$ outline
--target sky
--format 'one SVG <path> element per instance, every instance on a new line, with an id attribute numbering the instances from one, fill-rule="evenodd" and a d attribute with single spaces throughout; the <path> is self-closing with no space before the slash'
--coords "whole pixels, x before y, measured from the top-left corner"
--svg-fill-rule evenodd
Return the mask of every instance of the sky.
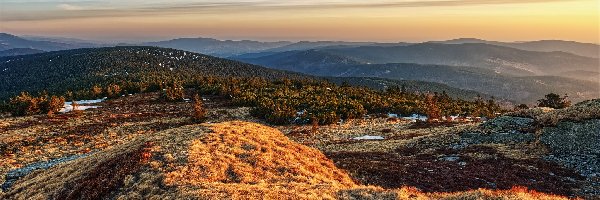
<path id="1" fill-rule="evenodd" d="M 0 0 L 0 31 L 20 35 L 31 35 L 78 38 L 105 41 L 145 41 L 187 37 L 209 37 L 221 39 L 248 39 L 268 41 L 287 40 L 334 40 L 357 41 L 402 42 L 414 42 L 460 38 L 477 38 L 500 41 L 524 41 L 550 39 L 556 39 L 595 43 L 600 43 L 599 20 L 600 0 L 427 0 L 423 1 L 409 0 L 287 0 L 75 0 Z"/>

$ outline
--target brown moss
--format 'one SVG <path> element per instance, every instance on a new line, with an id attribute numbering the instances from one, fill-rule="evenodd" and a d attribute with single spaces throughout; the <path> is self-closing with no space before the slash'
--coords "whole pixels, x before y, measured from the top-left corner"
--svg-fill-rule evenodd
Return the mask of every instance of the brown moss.
<path id="1" fill-rule="evenodd" d="M 473 190 L 478 188 L 499 189 L 511 189 L 511 187 L 521 185 L 540 191 L 565 195 L 572 195 L 578 183 L 564 180 L 571 178 L 580 179 L 582 178 L 572 171 L 561 168 L 555 164 L 539 160 L 517 160 L 504 157 L 491 148 L 485 147 L 474 147 L 459 151 L 450 149 L 431 153 L 419 154 L 418 150 L 410 148 L 400 148 L 398 154 L 392 153 L 370 152 L 344 152 L 328 153 L 329 157 L 334 160 L 338 167 L 347 170 L 362 184 L 375 185 L 390 189 L 400 188 L 404 186 L 415 186 L 426 192 L 456 192 Z M 458 161 L 449 161 L 441 159 L 437 155 L 456 155 Z M 547 174 L 554 174 L 552 177 Z"/>
<path id="2" fill-rule="evenodd" d="M 125 176 L 133 173 L 139 169 L 143 163 L 147 161 L 150 157 L 149 152 L 150 143 L 146 143 L 146 145 L 139 148 L 134 151 L 121 153 L 104 161 L 78 179 L 65 184 L 62 189 L 54 199 L 74 200 L 79 199 L 100 199 L 108 195 L 113 190 L 122 186 Z"/>
<path id="3" fill-rule="evenodd" d="M 15 183 L 15 185 L 0 198 L 5 199 L 100 199 L 108 196 L 112 191 L 117 189 L 122 186 L 124 178 L 140 169 L 144 162 L 147 161 L 148 153 L 147 146 L 144 141 L 139 140 L 126 145 L 71 162 L 59 165 L 44 171 L 38 171 L 28 175 Z"/>

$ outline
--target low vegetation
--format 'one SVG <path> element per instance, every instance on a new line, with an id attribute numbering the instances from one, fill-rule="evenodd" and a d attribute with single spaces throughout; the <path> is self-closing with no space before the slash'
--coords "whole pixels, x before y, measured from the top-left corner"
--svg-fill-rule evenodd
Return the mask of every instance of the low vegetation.
<path id="1" fill-rule="evenodd" d="M 339 168 L 328 158 L 316 149 L 293 142 L 276 129 L 253 123 L 235 121 L 208 125 L 199 125 L 185 126 L 142 136 L 129 142 L 65 164 L 25 176 L 10 189 L 0 196 L 7 199 L 31 198 L 40 199 L 152 199 L 156 198 L 175 199 L 297 199 L 475 199 L 568 199 L 564 197 L 537 192 L 523 187 L 516 187 L 506 190 L 477 189 L 458 192 L 424 192 L 416 188 L 405 186 L 393 189 L 384 189 L 380 187 L 357 184 L 346 171 Z"/>
<path id="2" fill-rule="evenodd" d="M 193 99 L 194 103 L 193 108 L 193 116 L 192 114 L 193 121 L 198 122 L 204 122 L 206 119 L 207 111 L 204 105 L 203 100 L 200 96 L 196 94 Z"/>
<path id="3" fill-rule="evenodd" d="M 95 99 L 104 96 L 117 96 L 122 93 L 122 87 L 127 91 L 162 91 L 162 99 L 169 101 L 181 101 L 185 98 L 184 87 L 195 88 L 201 95 L 222 95 L 231 99 L 236 106 L 243 106 L 254 107 L 251 114 L 273 124 L 299 124 L 312 123 L 315 119 L 320 124 L 333 124 L 342 120 L 363 118 L 366 114 L 384 114 L 391 113 L 405 115 L 419 114 L 430 116 L 429 120 L 433 121 L 453 115 L 493 118 L 498 113 L 503 112 L 493 98 L 485 101 L 481 98 L 471 101 L 452 98 L 445 93 L 431 93 L 409 92 L 399 87 L 391 87 L 385 90 L 376 90 L 364 87 L 349 86 L 345 85 L 340 86 L 324 80 L 304 79 L 279 79 L 271 80 L 263 78 L 244 78 L 205 76 L 199 76 L 181 80 L 165 79 L 164 81 L 138 82 L 124 82 L 120 84 L 110 84 L 104 88 L 96 85 L 89 89 L 74 92 L 75 96 L 90 96 Z M 37 112 L 21 112 L 16 115 L 27 115 L 38 114 Z"/>
<path id="4" fill-rule="evenodd" d="M 49 96 L 47 93 L 43 93 L 37 96 L 33 96 L 26 92 L 22 92 L 21 94 L 15 97 L 11 98 L 9 104 L 3 109 L 8 109 L 12 114 L 14 116 L 20 116 L 41 114 L 45 114 L 52 115 L 60 110 L 63 106 L 65 101 L 64 97 L 53 96 Z"/>
<path id="5" fill-rule="evenodd" d="M 561 98 L 558 94 L 552 93 L 545 95 L 545 98 L 543 99 L 538 100 L 538 106 L 541 107 L 547 107 L 556 109 L 560 109 L 565 108 L 571 106 L 571 101 L 568 100 L 568 96 L 566 95 L 562 97 Z"/>

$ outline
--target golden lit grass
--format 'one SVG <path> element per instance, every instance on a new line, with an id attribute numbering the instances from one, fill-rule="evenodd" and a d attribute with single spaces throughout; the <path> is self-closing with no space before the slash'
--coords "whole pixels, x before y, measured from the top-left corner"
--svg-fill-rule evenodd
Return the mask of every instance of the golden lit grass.
<path id="1" fill-rule="evenodd" d="M 291 141 L 276 129 L 256 124 L 244 122 L 227 122 L 209 126 L 214 132 L 193 141 L 188 152 L 188 164 L 166 174 L 165 182 L 169 185 L 194 185 L 211 189 L 201 192 L 206 195 L 213 194 L 218 197 L 219 194 L 251 196 L 265 198 L 276 198 L 292 195 L 299 195 L 305 197 L 330 196 L 340 189 L 357 186 L 348 175 L 335 167 L 333 163 L 317 150 Z"/>

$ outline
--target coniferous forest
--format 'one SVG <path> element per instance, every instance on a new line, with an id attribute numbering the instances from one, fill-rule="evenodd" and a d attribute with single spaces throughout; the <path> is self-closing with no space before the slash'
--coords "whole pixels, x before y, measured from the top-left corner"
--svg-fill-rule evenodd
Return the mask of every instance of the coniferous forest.
<path id="1" fill-rule="evenodd" d="M 332 124 L 341 120 L 361 118 L 368 114 L 372 115 L 392 113 L 403 115 L 422 114 L 434 119 L 454 115 L 481 117 L 491 117 L 502 111 L 493 99 L 474 98 L 470 101 L 452 98 L 445 92 L 409 91 L 403 86 L 390 86 L 383 90 L 345 84 L 335 84 L 324 79 L 283 71 L 273 70 L 233 61 L 178 50 L 149 47 L 117 47 L 111 48 L 70 50 L 25 56 L 4 58 L 3 63 L 10 63 L 10 67 L 3 72 L 4 82 L 0 89 L 5 100 L 2 109 L 20 115 L 44 112 L 51 112 L 51 110 L 35 111 L 26 111 L 37 107 L 35 98 L 30 96 L 42 96 L 48 93 L 60 96 L 67 100 L 92 99 L 107 97 L 116 98 L 124 94 L 163 91 L 168 100 L 173 101 L 183 100 L 183 88 L 194 88 L 202 95 L 222 95 L 232 99 L 236 105 L 253 107 L 252 114 L 274 124 L 307 123 L 317 120 L 321 124 Z M 23 78 L 9 78 L 19 75 Z"/>

